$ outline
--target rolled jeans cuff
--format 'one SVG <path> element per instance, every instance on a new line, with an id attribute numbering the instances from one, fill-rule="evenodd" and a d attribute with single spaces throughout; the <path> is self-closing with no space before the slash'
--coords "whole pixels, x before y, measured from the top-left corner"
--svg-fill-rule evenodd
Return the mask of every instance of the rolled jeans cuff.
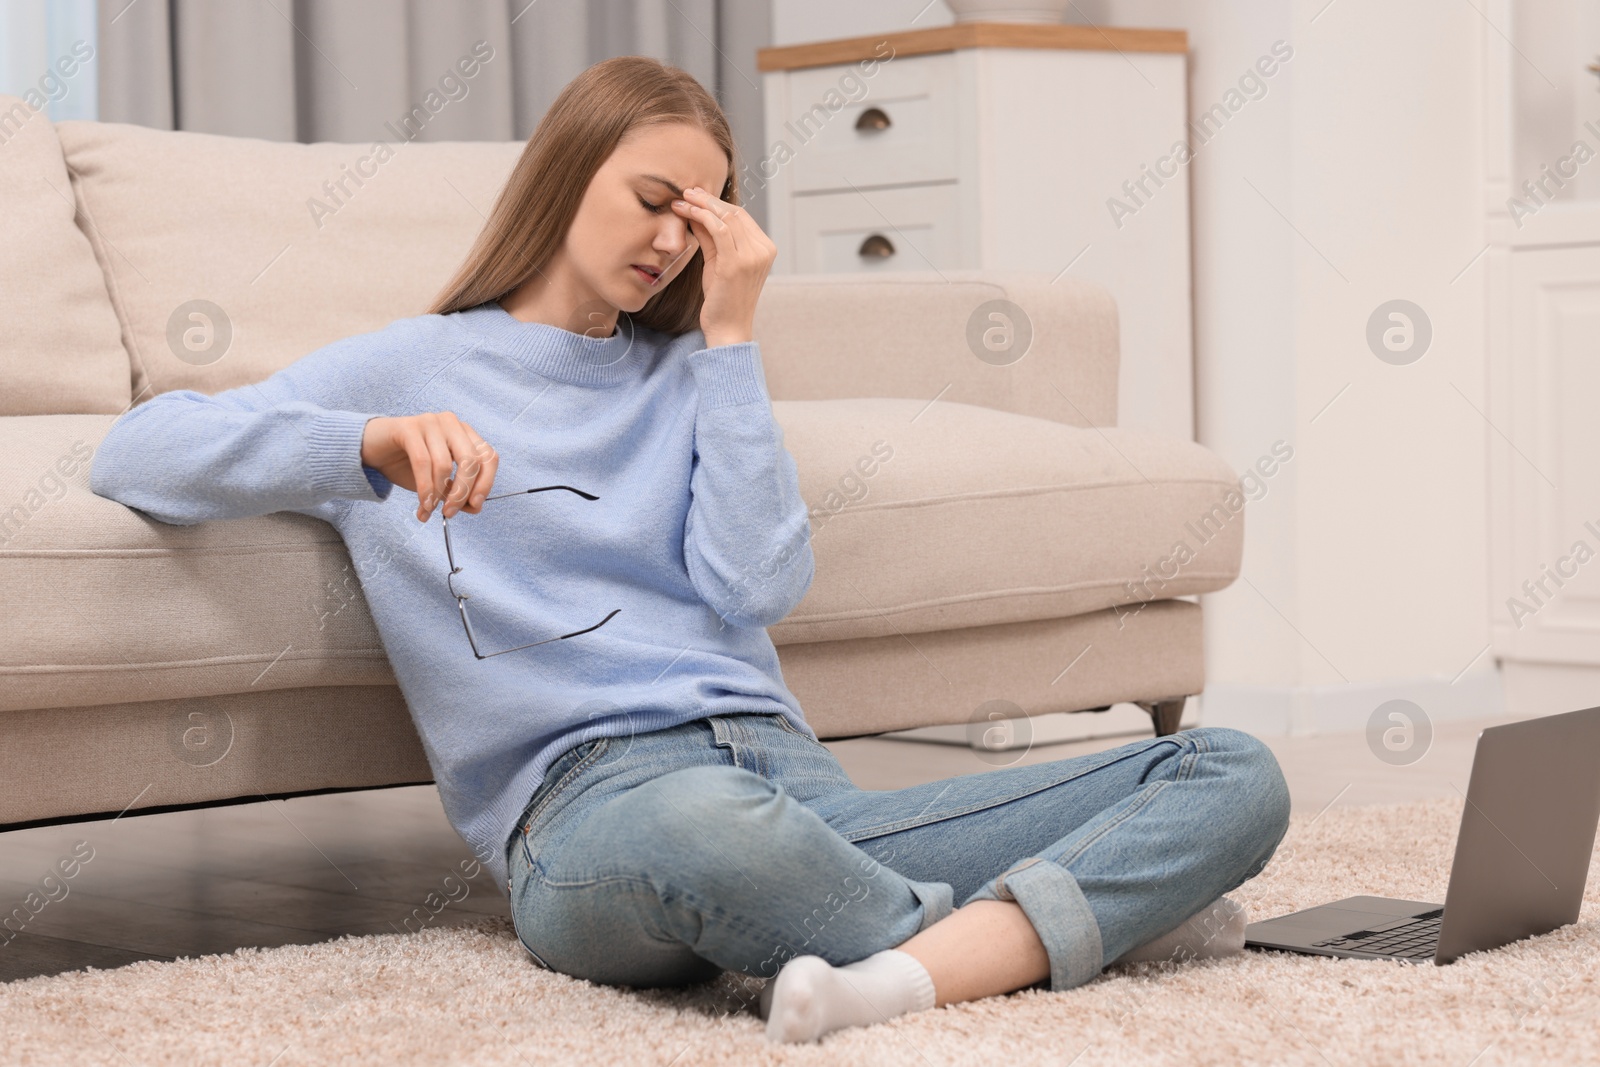
<path id="1" fill-rule="evenodd" d="M 918 933 L 951 914 L 954 909 L 952 888 L 948 883 L 921 881 L 903 878 L 924 909 Z"/>
<path id="2" fill-rule="evenodd" d="M 1081 985 L 1098 975 L 1103 965 L 1101 932 L 1089 904 L 1072 874 L 1063 867 L 1047 859 L 1033 857 L 1019 862 L 995 878 L 992 891 L 987 885 L 970 899 L 994 899 L 1014 901 L 1019 904 L 1045 947 L 1050 963 L 1051 990 L 1060 991 Z"/>

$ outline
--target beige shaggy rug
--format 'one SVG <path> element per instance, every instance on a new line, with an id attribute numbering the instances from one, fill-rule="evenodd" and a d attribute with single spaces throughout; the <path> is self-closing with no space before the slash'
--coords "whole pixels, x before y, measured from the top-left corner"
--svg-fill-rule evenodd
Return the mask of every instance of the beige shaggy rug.
<path id="1" fill-rule="evenodd" d="M 0 985 L 0 1062 L 23 1064 L 189 1065 L 198 1064 L 707 1064 L 1075 1064 L 1443 1064 L 1452 1067 L 1600 1061 L 1600 932 L 1595 921 L 1597 879 L 1591 871 L 1582 922 L 1544 936 L 1438 967 L 1247 952 L 1224 961 L 1128 965 L 1064 994 L 1034 989 L 902 1017 L 880 1026 L 839 1031 L 810 1046 L 768 1046 L 754 1006 L 760 983 L 729 973 L 699 988 L 629 992 L 538 970 L 504 919 L 394 934 L 69 973 Z M 1443 799 L 1401 806 L 1331 809 L 1319 817 L 1299 816 L 1268 871 L 1233 894 L 1260 918 L 1359 892 L 1442 902 L 1462 801 Z"/>

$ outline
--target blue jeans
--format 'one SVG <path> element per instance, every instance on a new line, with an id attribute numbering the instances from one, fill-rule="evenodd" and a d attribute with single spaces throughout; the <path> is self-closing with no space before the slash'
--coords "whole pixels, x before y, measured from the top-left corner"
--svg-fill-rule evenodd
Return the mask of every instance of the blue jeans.
<path id="1" fill-rule="evenodd" d="M 1123 953 L 1174 928 L 1263 869 L 1288 827 L 1288 787 L 1270 750 L 1250 735 L 1223 728 L 1199 728 L 1064 760 L 978 772 L 897 790 L 859 790 L 826 747 L 774 714 L 710 716 L 659 731 L 583 742 L 554 762 L 507 842 L 513 922 L 523 947 L 544 967 L 599 983 L 636 987 L 678 986 L 709 980 L 725 970 L 770 979 L 789 958 L 810 953 L 839 966 L 896 946 L 951 913 L 956 901 L 1015 900 L 1047 949 L 1053 990 L 1080 986 Z"/>

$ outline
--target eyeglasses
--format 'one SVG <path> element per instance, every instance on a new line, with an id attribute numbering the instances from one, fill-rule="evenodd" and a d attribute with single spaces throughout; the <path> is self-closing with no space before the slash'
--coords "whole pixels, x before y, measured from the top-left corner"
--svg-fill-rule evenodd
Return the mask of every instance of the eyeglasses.
<path id="1" fill-rule="evenodd" d="M 463 569 L 455 561 L 450 537 L 448 518 L 441 512 L 446 550 L 450 568 L 447 580 L 452 594 L 457 599 L 459 612 L 470 644 L 475 655 L 479 660 L 555 641 L 569 638 L 598 629 L 618 613 L 621 609 L 615 609 L 598 623 L 591 627 L 497 652 L 483 653 L 479 649 L 468 614 L 466 602 L 471 596 L 455 592 L 452 578 Z M 577 494 L 588 500 L 598 500 L 597 496 L 563 485 L 553 485 L 512 493 L 498 494 L 485 497 L 485 501 L 557 489 L 563 489 Z"/>

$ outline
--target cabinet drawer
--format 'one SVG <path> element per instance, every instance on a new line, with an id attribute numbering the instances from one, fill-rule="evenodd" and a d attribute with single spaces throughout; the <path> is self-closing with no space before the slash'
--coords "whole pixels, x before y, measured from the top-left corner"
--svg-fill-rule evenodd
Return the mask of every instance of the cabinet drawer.
<path id="1" fill-rule="evenodd" d="M 793 200 L 794 269 L 800 272 L 959 269 L 959 184 L 951 183 L 796 196 Z"/>
<path id="2" fill-rule="evenodd" d="M 795 192 L 845 189 L 860 186 L 957 179 L 958 175 L 958 130 L 955 90 L 957 78 L 954 52 L 880 61 L 870 78 L 851 64 L 797 70 L 788 76 L 788 116 L 780 137 L 797 144 L 791 172 Z M 857 124 L 870 109 L 876 109 L 889 124 L 878 130 L 869 120 L 862 129 Z M 829 108 L 830 101 L 836 106 L 845 101 L 836 113 Z"/>

